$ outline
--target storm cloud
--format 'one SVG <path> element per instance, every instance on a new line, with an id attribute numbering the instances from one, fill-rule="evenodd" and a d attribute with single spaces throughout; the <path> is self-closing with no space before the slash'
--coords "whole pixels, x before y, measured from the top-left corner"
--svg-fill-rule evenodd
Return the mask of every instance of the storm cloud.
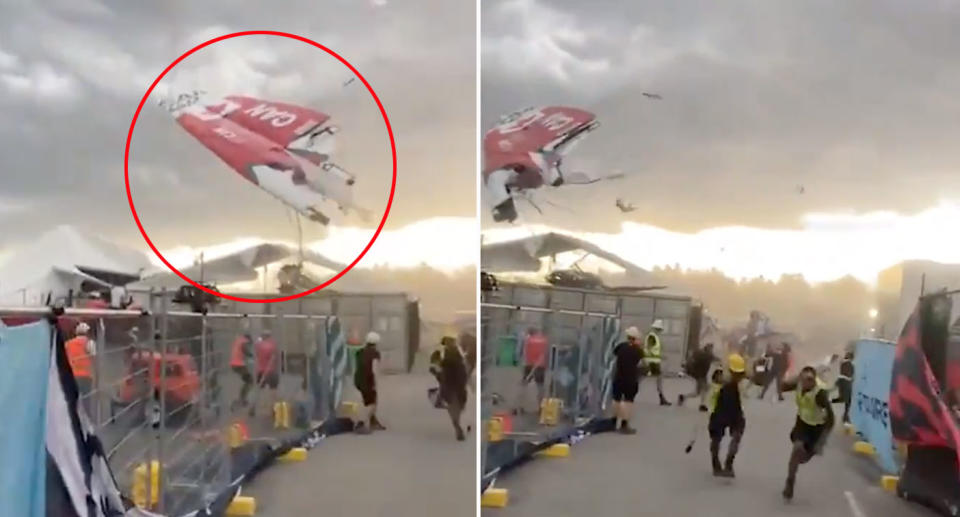
<path id="1" fill-rule="evenodd" d="M 627 173 L 626 179 L 596 185 L 552 190 L 538 196 L 563 207 L 544 206 L 544 217 L 527 207 L 528 220 L 561 228 L 584 231 L 618 231 L 625 220 L 686 232 L 726 225 L 778 228 L 802 228 L 803 213 L 864 213 L 883 209 L 911 215 L 945 200 L 960 200 L 960 125 L 960 61 L 960 2 L 933 0 L 910 2 L 883 0 L 766 2 L 761 0 L 712 1 L 532 0 L 490 0 L 482 2 L 482 129 L 490 129 L 500 115 L 526 106 L 560 104 L 584 107 L 597 113 L 602 126 L 565 161 L 566 169 Z M 621 214 L 613 204 L 617 196 L 640 206 L 634 213 Z M 647 99 L 642 92 L 660 93 L 662 100 Z M 483 224 L 493 224 L 486 212 Z"/>
<path id="2" fill-rule="evenodd" d="M 266 28 L 299 34 L 331 48 L 353 64 L 376 91 L 390 118 L 398 150 L 398 181 L 388 229 L 436 216 L 472 217 L 475 212 L 476 72 L 475 4 L 437 0 L 375 1 L 357 0 L 291 1 L 284 4 L 174 1 L 137 3 L 103 0 L 0 0 L 0 181 L 0 248 L 15 247 L 53 225 L 70 222 L 118 241 L 143 246 L 127 205 L 123 176 L 123 146 L 132 115 L 148 86 L 173 59 L 204 40 L 229 32 Z M 141 220 L 157 246 L 204 245 L 248 235 L 292 239 L 293 229 L 284 207 L 237 176 L 183 131 L 156 104 L 162 93 L 198 88 L 218 93 L 246 93 L 310 105 L 331 114 L 342 130 L 337 162 L 358 176 L 357 201 L 381 214 L 386 201 L 391 170 L 388 138 L 379 110 L 358 79 L 344 87 L 352 72 L 329 55 L 298 41 L 266 36 L 251 36 L 224 41 L 197 52 L 170 72 L 141 112 L 131 146 L 131 187 Z"/>

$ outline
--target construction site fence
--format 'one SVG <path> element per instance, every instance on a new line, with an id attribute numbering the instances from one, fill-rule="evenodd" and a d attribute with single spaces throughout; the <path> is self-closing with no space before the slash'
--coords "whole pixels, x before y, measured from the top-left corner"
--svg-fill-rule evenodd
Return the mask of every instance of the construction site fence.
<path id="1" fill-rule="evenodd" d="M 308 431 L 335 414 L 344 398 L 349 354 L 338 318 L 326 315 L 193 313 L 173 311 L 161 300 L 160 306 L 147 311 L 68 309 L 56 322 L 65 342 L 75 338 L 78 323 L 88 324 L 90 375 L 75 375 L 80 391 L 80 405 L 94 424 L 121 492 L 138 506 L 166 515 L 183 515 L 203 507 L 221 495 L 232 482 L 231 451 L 249 441 L 281 443 Z M 8 325 L 38 320 L 51 312 L 49 308 L 0 308 L 0 318 Z"/>
<path id="2" fill-rule="evenodd" d="M 525 449 L 524 444 L 548 440 L 607 412 L 610 398 L 610 382 L 613 360 L 613 348 L 620 338 L 620 318 L 610 314 L 481 303 L 481 415 L 486 431 L 482 435 L 481 467 L 485 474 L 497 469 Z M 543 333 L 549 342 L 546 363 L 541 372 L 527 365 L 524 356 L 525 339 L 530 328 Z"/>

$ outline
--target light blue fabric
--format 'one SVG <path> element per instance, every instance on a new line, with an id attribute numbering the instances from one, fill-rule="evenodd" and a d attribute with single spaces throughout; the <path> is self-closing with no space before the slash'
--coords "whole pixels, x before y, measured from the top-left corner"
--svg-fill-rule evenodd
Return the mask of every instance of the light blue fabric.
<path id="1" fill-rule="evenodd" d="M 2 463 L 0 470 L 0 516 L 42 517 L 46 516 L 45 501 L 46 452 L 45 443 L 45 420 L 51 335 L 49 323 L 41 321 L 33 324 L 6 328 L 0 321 L 0 404 L 4 421 L 0 428 L 0 456 Z"/>
<path id="2" fill-rule="evenodd" d="M 892 372 L 896 349 L 894 343 L 870 339 L 862 339 L 856 343 L 854 366 L 855 370 L 850 418 L 857 431 L 876 449 L 880 465 L 887 474 L 895 474 L 899 471 L 894 451 L 889 410 L 889 398 L 891 386 Z"/>

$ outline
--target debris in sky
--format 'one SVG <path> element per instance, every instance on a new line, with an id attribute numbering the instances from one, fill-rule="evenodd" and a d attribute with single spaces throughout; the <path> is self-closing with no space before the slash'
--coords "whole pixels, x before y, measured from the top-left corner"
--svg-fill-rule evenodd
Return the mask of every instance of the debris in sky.
<path id="1" fill-rule="evenodd" d="M 349 85 L 355 81 L 356 77 L 352 77 L 345 81 L 342 86 L 345 87 Z"/>
<path id="2" fill-rule="evenodd" d="M 800 194 L 804 194 L 805 192 L 805 187 L 802 185 L 798 185 L 797 188 L 798 193 Z"/>
<path id="3" fill-rule="evenodd" d="M 654 93 L 643 92 L 642 95 L 648 98 L 656 100 L 662 100 L 662 96 L 658 94 Z"/>
<path id="4" fill-rule="evenodd" d="M 625 203 L 621 198 L 616 198 L 616 205 L 623 213 L 627 213 L 636 210 L 636 206 L 632 204 Z"/>

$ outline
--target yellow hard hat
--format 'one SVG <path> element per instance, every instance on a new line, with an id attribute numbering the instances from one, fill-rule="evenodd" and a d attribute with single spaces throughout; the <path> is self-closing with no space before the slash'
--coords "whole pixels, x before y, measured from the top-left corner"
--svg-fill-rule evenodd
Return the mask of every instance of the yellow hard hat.
<path id="1" fill-rule="evenodd" d="M 728 367 L 732 372 L 737 373 L 745 373 L 745 359 L 739 354 L 735 353 L 728 356 Z"/>

